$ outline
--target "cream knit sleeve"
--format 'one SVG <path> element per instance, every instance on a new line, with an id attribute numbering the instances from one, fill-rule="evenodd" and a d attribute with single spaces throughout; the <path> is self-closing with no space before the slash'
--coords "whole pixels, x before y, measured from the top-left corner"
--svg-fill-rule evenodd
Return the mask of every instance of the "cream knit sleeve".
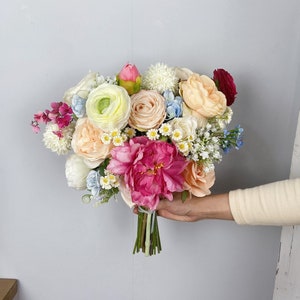
<path id="1" fill-rule="evenodd" d="M 229 202 L 231 211 L 235 222 L 239 224 L 260 225 L 273 225 L 277 226 L 292 225 L 296 225 L 300 224 L 300 178 L 280 181 L 242 190 L 242 189 L 230 191 L 229 196 Z"/>

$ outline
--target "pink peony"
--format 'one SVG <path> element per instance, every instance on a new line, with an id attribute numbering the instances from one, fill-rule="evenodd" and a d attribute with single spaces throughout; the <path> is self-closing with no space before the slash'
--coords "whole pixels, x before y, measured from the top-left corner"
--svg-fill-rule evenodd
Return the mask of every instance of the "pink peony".
<path id="1" fill-rule="evenodd" d="M 112 157 L 107 168 L 112 173 L 123 176 L 126 187 L 131 191 L 132 202 L 140 206 L 144 206 L 154 211 L 161 197 L 173 201 L 173 192 L 178 192 L 183 191 L 184 180 L 182 173 L 187 164 L 186 159 L 179 154 L 175 145 L 161 141 L 152 141 L 143 136 L 134 138 L 122 146 L 113 148 L 111 152 Z"/>

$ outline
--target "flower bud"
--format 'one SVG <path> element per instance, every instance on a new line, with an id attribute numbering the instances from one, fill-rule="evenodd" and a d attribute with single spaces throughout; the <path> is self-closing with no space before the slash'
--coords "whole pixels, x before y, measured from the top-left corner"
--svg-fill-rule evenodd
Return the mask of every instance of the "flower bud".
<path id="1" fill-rule="evenodd" d="M 118 85 L 121 86 L 126 89 L 129 95 L 131 95 L 136 93 L 140 91 L 141 83 L 141 77 L 139 72 L 135 65 L 130 64 L 126 64 L 117 76 Z"/>

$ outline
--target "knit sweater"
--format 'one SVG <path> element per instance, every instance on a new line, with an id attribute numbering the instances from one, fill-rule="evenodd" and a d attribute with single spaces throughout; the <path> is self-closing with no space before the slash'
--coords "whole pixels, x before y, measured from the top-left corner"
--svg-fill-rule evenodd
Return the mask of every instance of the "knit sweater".
<path id="1" fill-rule="evenodd" d="M 271 225 L 275 226 L 294 225 L 300 224 L 300 178 L 292 179 L 280 181 L 246 189 L 240 189 L 229 192 L 229 202 L 231 211 L 235 222 L 239 224 L 260 225 Z"/>

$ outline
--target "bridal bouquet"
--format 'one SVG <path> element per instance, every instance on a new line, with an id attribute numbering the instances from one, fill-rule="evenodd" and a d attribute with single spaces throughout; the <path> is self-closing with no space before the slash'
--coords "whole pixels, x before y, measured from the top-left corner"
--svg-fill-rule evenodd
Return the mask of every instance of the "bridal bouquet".
<path id="1" fill-rule="evenodd" d="M 152 65 L 141 75 L 135 65 L 127 64 L 114 76 L 104 76 L 95 72 L 90 72 L 75 86 L 66 91 L 61 101 L 51 103 L 51 108 L 35 114 L 31 125 L 34 132 L 39 133 L 41 123 L 46 124 L 43 136 L 44 146 L 59 155 L 69 154 L 65 166 L 65 170 L 68 186 L 80 190 L 87 190 L 82 196 L 83 202 L 97 205 L 107 202 L 119 193 L 130 207 L 138 206 L 137 236 L 133 252 L 143 251 L 147 256 L 159 253 L 161 249 L 159 230 L 155 210 L 161 198 L 173 201 L 173 192 L 182 192 L 182 201 L 193 195 L 201 197 L 209 194 L 215 180 L 214 164 L 222 161 L 222 154 L 233 148 L 239 149 L 242 144 L 242 129 L 238 126 L 230 130 L 226 127 L 231 122 L 232 112 L 230 106 L 235 100 L 237 93 L 233 77 L 223 69 L 215 69 L 212 78 L 194 72 L 188 68 L 170 67 L 162 63 Z"/>

